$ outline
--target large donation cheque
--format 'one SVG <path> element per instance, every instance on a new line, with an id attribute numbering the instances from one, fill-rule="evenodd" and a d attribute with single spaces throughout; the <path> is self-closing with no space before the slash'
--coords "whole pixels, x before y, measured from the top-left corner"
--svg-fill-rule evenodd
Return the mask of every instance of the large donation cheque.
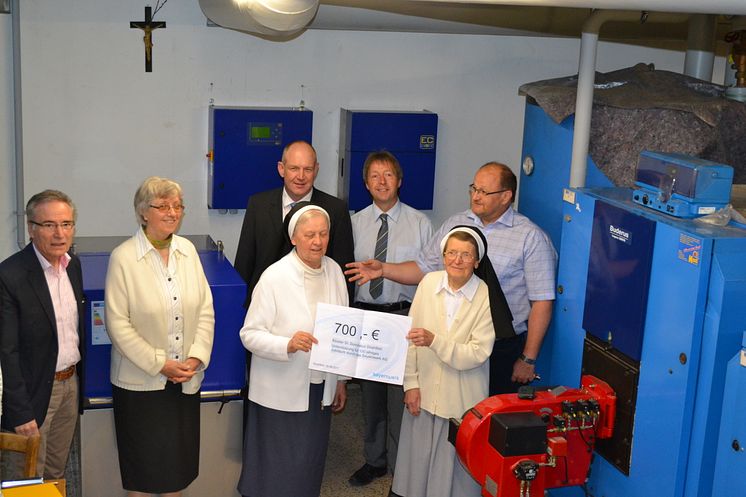
<path id="1" fill-rule="evenodd" d="M 313 335 L 319 342 L 312 347 L 309 368 L 345 376 L 394 384 L 402 385 L 408 345 L 406 337 L 411 327 L 411 317 L 405 316 L 321 303 L 317 305 L 315 326 Z"/>

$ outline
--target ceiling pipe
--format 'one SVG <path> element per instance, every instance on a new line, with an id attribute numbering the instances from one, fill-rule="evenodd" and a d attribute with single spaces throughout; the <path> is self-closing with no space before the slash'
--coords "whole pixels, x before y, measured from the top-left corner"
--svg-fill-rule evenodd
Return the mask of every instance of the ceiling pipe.
<path id="1" fill-rule="evenodd" d="M 14 140 L 16 208 L 17 242 L 20 249 L 26 246 L 25 231 L 25 205 L 23 151 L 22 116 L 22 103 L 20 33 L 20 13 L 19 8 L 20 0 L 12 0 L 11 7 L 12 47 L 13 85 L 14 107 Z"/>
<path id="2" fill-rule="evenodd" d="M 689 21 L 688 31 L 687 48 L 684 66 L 684 74 L 688 76 L 694 77 L 702 80 L 711 81 L 713 72 L 715 57 L 715 46 L 716 16 L 710 15 L 697 14 L 692 16 Z"/>
<path id="3" fill-rule="evenodd" d="M 417 2 L 432 3 L 436 2 L 443 3 L 452 3 L 529 6 L 534 7 L 544 7 L 548 6 L 557 7 L 603 9 L 623 9 L 629 11 L 651 11 L 675 13 L 701 14 L 746 15 L 746 1 L 742 0 L 645 0 L 412 0 Z"/>

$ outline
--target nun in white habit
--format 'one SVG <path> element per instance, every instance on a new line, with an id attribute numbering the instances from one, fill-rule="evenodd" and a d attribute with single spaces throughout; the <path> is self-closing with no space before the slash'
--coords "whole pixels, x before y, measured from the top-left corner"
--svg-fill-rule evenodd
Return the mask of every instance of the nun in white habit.
<path id="1" fill-rule="evenodd" d="M 345 280 L 339 265 L 325 255 L 329 239 L 330 221 L 326 210 L 306 202 L 300 202 L 286 215 L 285 230 L 294 247 L 291 252 L 265 270 L 255 288 L 240 336 L 243 344 L 252 354 L 249 378 L 248 417 L 245 433 L 243 465 L 238 487 L 239 492 L 245 497 L 318 497 L 320 490 L 329 438 L 331 413 L 343 410 L 346 399 L 346 384 L 335 375 L 308 369 L 311 347 L 318 342 L 312 334 L 318 302 L 348 306 L 348 294 Z"/>

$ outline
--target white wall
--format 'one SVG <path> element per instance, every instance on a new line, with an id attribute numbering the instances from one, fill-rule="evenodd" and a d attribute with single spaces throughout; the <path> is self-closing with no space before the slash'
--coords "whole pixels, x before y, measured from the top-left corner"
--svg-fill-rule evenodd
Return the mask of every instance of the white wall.
<path id="1" fill-rule="evenodd" d="M 13 97 L 12 88 L 13 84 L 12 61 L 12 42 L 11 15 L 0 15 L 0 261 L 17 249 L 15 226 L 15 180 L 13 171 L 14 151 L 13 143 L 14 139 L 13 126 Z"/>
<path id="2" fill-rule="evenodd" d="M 524 98 L 516 93 L 522 83 L 576 73 L 579 41 L 571 39 L 365 32 L 309 31 L 290 42 L 273 42 L 221 28 L 208 28 L 196 1 L 169 2 L 156 17 L 169 23 L 167 29 L 154 31 L 154 73 L 144 73 L 142 31 L 129 29 L 129 21 L 143 19 L 143 3 L 93 0 L 24 0 L 21 10 L 26 197 L 49 186 L 68 192 L 80 207 L 78 236 L 129 235 L 136 227 L 130 203 L 136 186 L 147 176 L 155 174 L 174 178 L 183 185 L 188 211 L 181 233 L 206 233 L 224 241 L 229 258 L 233 258 L 243 214 L 223 215 L 207 209 L 207 106 L 212 100 L 217 105 L 294 106 L 300 101 L 300 84 L 305 85 L 305 103 L 314 113 L 314 141 L 322 168 L 316 186 L 335 194 L 340 107 L 376 109 L 427 109 L 440 114 L 435 209 L 430 213 L 435 223 L 468 206 L 466 189 L 477 166 L 489 160 L 502 160 L 517 169 L 521 151 Z M 0 82 L 0 191 L 0 259 L 15 251 L 11 157 L 12 131 L 10 86 L 10 16 L 0 16 L 0 48 L 3 54 Z M 599 71 L 609 71 L 641 62 L 654 62 L 658 68 L 681 71 L 684 53 L 602 43 L 598 51 Z"/>

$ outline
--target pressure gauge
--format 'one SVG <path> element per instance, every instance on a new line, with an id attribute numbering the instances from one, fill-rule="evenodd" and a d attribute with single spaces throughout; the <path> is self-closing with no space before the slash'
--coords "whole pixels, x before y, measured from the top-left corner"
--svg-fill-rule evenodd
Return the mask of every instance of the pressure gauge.
<path id="1" fill-rule="evenodd" d="M 529 176 L 533 173 L 534 167 L 534 162 L 533 158 L 529 155 L 527 155 L 523 160 L 522 164 L 522 168 L 525 175 Z"/>

